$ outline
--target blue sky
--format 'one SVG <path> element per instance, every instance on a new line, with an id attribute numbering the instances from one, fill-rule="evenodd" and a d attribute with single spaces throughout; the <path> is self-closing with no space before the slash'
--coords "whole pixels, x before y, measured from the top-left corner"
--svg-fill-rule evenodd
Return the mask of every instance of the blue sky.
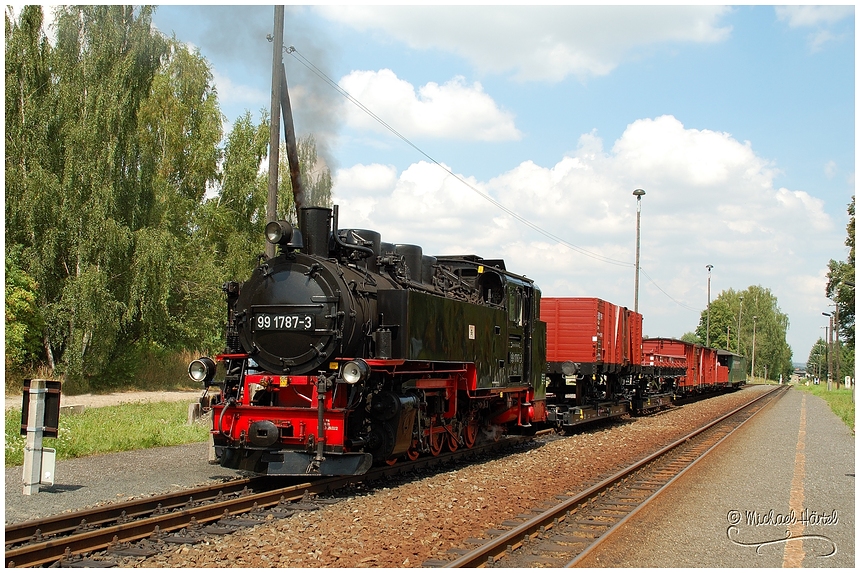
<path id="1" fill-rule="evenodd" d="M 288 54 L 284 58 L 298 133 L 314 133 L 335 178 L 334 198 L 341 207 L 341 225 L 379 230 L 385 241 L 422 245 L 426 254 L 475 253 L 488 258 L 504 257 L 510 269 L 534 278 L 546 296 L 595 296 L 633 308 L 635 205 L 632 190 L 643 188 L 640 304 L 648 336 L 679 336 L 694 329 L 707 300 L 707 264 L 713 264 L 711 293 L 758 284 L 772 290 L 790 321 L 788 339 L 796 362 L 804 362 L 826 323 L 825 273 L 829 258 L 845 260 L 846 208 L 854 192 L 855 148 L 854 6 L 617 6 L 616 7 L 286 6 L 285 42 L 407 138 L 423 155 L 355 108 Z M 247 109 L 255 115 L 269 104 L 272 46 L 265 38 L 273 29 L 273 7 L 159 6 L 153 22 L 162 31 L 196 47 L 211 62 L 227 126 Z M 506 206 L 507 212 L 484 199 L 479 192 Z"/>

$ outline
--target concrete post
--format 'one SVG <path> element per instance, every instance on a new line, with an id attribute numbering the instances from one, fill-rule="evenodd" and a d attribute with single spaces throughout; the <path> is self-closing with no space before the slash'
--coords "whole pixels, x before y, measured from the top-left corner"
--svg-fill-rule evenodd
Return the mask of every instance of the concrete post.
<path id="1" fill-rule="evenodd" d="M 34 379 L 29 382 L 29 403 L 26 442 L 24 454 L 23 479 L 24 486 L 23 495 L 31 495 L 39 492 L 39 485 L 41 481 L 42 459 L 42 445 L 44 428 L 46 383 L 45 379 Z"/>

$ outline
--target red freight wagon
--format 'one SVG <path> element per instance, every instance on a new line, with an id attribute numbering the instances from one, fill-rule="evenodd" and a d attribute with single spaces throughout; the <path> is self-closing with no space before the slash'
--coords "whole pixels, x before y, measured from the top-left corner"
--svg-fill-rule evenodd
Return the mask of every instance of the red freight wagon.
<path id="1" fill-rule="evenodd" d="M 729 382 L 729 369 L 727 366 L 719 365 L 717 367 L 717 378 L 716 382 L 718 386 L 728 386 Z"/>
<path id="2" fill-rule="evenodd" d="M 642 344 L 643 338 L 643 318 L 641 314 L 630 310 L 625 309 L 627 313 L 630 345 L 630 360 L 631 364 L 640 365 L 643 363 L 643 348 Z"/>
<path id="3" fill-rule="evenodd" d="M 676 391 L 680 393 L 691 393 L 714 389 L 718 385 L 728 384 L 728 369 L 718 364 L 718 350 L 674 339 L 656 338 L 643 340 L 644 356 L 643 364 L 647 373 L 667 378 L 674 378 Z"/>
<path id="4" fill-rule="evenodd" d="M 643 339 L 644 360 L 643 364 L 653 370 L 654 374 L 666 378 L 674 378 L 676 391 L 683 392 L 689 391 L 697 386 L 698 378 L 698 362 L 695 350 L 695 345 L 679 340 L 666 338 Z"/>
<path id="5" fill-rule="evenodd" d="M 706 347 L 698 346 L 699 356 L 699 370 L 700 374 L 699 387 L 711 389 L 717 384 L 717 353 L 716 349 Z"/>
<path id="6" fill-rule="evenodd" d="M 611 373 L 632 369 L 637 370 L 642 361 L 642 315 L 597 298 L 560 298 L 542 297 L 541 302 L 540 318 L 547 324 L 547 362 L 557 364 L 572 362 L 579 365 L 579 372 L 586 374 Z"/>
<path id="7" fill-rule="evenodd" d="M 624 415 L 630 408 L 629 385 L 633 383 L 633 376 L 641 370 L 641 349 L 642 315 L 597 298 L 561 298 L 543 297 L 541 301 L 540 316 L 547 326 L 547 420 L 563 428 L 599 418 L 607 418 Z"/>
<path id="8" fill-rule="evenodd" d="M 720 350 L 713 348 L 703 347 L 700 361 L 703 374 L 702 381 L 702 386 L 707 389 L 713 389 L 716 387 L 724 387 L 729 385 L 729 367 L 720 364 L 719 356 Z"/>

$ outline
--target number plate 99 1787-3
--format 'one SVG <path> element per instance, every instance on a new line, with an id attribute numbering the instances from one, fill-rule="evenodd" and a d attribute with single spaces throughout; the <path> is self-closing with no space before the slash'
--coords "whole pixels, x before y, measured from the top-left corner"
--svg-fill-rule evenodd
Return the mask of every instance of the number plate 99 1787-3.
<path id="1" fill-rule="evenodd" d="M 314 323 L 312 315 L 302 314 L 256 314 L 253 318 L 253 326 L 255 331 L 266 330 L 309 330 L 313 329 Z"/>

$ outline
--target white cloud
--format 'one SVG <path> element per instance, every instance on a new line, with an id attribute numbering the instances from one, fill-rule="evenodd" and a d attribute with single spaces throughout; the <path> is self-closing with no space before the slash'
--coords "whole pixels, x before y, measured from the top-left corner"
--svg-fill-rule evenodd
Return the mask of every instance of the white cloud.
<path id="1" fill-rule="evenodd" d="M 374 164 L 370 165 L 356 165 L 352 167 L 339 170 L 336 174 L 337 180 L 343 184 L 349 184 L 348 193 L 360 193 L 366 195 L 377 195 L 391 190 L 397 179 L 396 169 L 390 165 Z"/>
<path id="2" fill-rule="evenodd" d="M 398 175 L 388 166 L 360 166 L 336 172 L 334 198 L 341 206 L 341 226 L 376 229 L 385 241 L 422 245 L 426 254 L 475 253 L 487 258 L 504 258 L 510 270 L 534 278 L 546 296 L 597 296 L 632 308 L 636 211 L 632 190 L 640 186 L 647 190 L 642 202 L 642 269 L 639 306 L 646 317 L 646 333 L 676 336 L 693 329 L 706 302 L 706 264 L 714 264 L 712 292 L 758 284 L 771 288 L 786 308 L 805 308 L 823 304 L 823 282 L 804 272 L 831 258 L 832 245 L 841 242 L 840 230 L 825 212 L 823 202 L 804 191 L 773 187 L 773 166 L 755 154 L 749 142 L 739 142 L 726 133 L 686 128 L 672 115 L 633 122 L 608 151 L 595 133 L 581 135 L 577 149 L 547 167 L 529 160 L 485 182 L 459 174 L 468 186 L 436 165 L 420 161 Z M 470 186 L 494 198 L 523 218 L 576 248 L 569 248 L 532 229 L 484 200 Z M 661 289 L 681 304 L 671 301 Z"/>
<path id="3" fill-rule="evenodd" d="M 805 6 L 779 6 L 775 7 L 777 18 L 781 21 L 788 21 L 788 25 L 793 28 L 804 27 L 812 27 L 824 25 L 831 25 L 843 19 L 854 16 L 854 5 L 837 5 L 821 6 L 807 5 Z"/>
<path id="4" fill-rule="evenodd" d="M 773 174 L 764 161 L 756 157 L 749 142 L 741 144 L 732 138 L 730 134 L 705 130 L 685 129 L 681 122 L 671 116 L 664 116 L 653 119 L 638 120 L 629 126 L 623 137 L 614 145 L 613 152 L 626 163 L 631 174 L 648 181 L 669 182 L 673 181 L 693 183 L 696 187 L 711 188 L 725 185 L 729 180 L 748 179 L 764 187 L 770 184 Z"/>
<path id="5" fill-rule="evenodd" d="M 220 73 L 212 67 L 213 83 L 217 91 L 219 104 L 223 105 L 238 106 L 255 106 L 261 101 L 266 101 L 270 99 L 270 95 L 259 88 L 245 85 L 236 84 L 226 75 Z"/>
<path id="6" fill-rule="evenodd" d="M 474 141 L 504 141 L 520 139 L 521 134 L 515 126 L 512 114 L 500 109 L 477 81 L 468 86 L 462 77 L 457 77 L 443 84 L 429 82 L 417 90 L 408 82 L 397 77 L 391 70 L 384 69 L 379 71 L 354 71 L 340 80 L 339 85 L 363 105 L 400 133 L 407 137 L 438 137 Z M 385 127 L 369 115 L 350 104 L 347 108 L 347 122 L 354 128 L 388 133 Z"/>
<path id="7" fill-rule="evenodd" d="M 517 79 L 559 81 L 570 75 L 582 77 L 605 75 L 643 48 L 664 43 L 714 43 L 727 38 L 732 27 L 719 25 L 720 19 L 731 9 L 714 6 L 538 6 L 354 6 L 327 6 L 317 8 L 323 16 L 361 31 L 378 30 L 416 49 L 437 49 L 457 54 L 469 60 L 482 71 L 494 73 L 514 72 Z"/>
<path id="8" fill-rule="evenodd" d="M 812 28 L 816 29 L 808 36 L 811 51 L 815 52 L 819 51 L 829 42 L 847 38 L 846 34 L 834 34 L 829 28 L 833 27 L 839 22 L 846 19 L 854 20 L 854 5 L 808 6 L 783 6 L 775 7 L 776 14 L 779 21 L 787 21 L 789 28 Z"/>

